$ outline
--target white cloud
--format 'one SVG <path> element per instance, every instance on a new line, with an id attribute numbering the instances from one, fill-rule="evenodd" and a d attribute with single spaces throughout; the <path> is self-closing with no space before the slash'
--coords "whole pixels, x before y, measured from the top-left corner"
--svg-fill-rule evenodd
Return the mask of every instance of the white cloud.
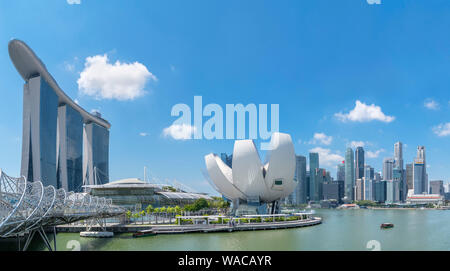
<path id="1" fill-rule="evenodd" d="M 364 145 L 366 144 L 362 141 L 351 141 L 349 144 L 351 148 L 362 147 L 366 146 Z"/>
<path id="2" fill-rule="evenodd" d="M 81 0 L 67 0 L 67 3 L 70 5 L 77 4 L 81 4 Z"/>
<path id="3" fill-rule="evenodd" d="M 80 77 L 77 81 L 80 93 L 85 95 L 92 96 L 98 99 L 132 100 L 142 96 L 146 93 L 143 89 L 148 80 L 157 81 L 157 78 L 142 64 L 138 62 L 130 63 L 122 63 L 117 61 L 113 64 L 109 63 L 107 54 L 103 55 L 98 55 L 86 58 L 84 70 L 80 73 Z"/>
<path id="4" fill-rule="evenodd" d="M 339 163 L 340 163 L 344 160 L 345 160 L 343 156 L 340 155 L 335 153 L 332 153 L 330 149 L 320 148 L 322 147 L 317 147 L 310 150 L 308 151 L 312 152 L 315 152 L 319 154 L 319 161 L 320 165 L 329 166 L 334 166 Z"/>
<path id="5" fill-rule="evenodd" d="M 424 105 L 427 109 L 434 110 L 438 110 L 440 107 L 439 103 L 432 99 L 427 99 L 424 101 Z"/>
<path id="6" fill-rule="evenodd" d="M 145 137 L 149 135 L 149 134 L 145 132 L 142 132 L 138 134 L 141 135 L 139 136 Z"/>
<path id="7" fill-rule="evenodd" d="M 331 136 L 327 136 L 326 134 L 322 133 L 315 133 L 313 137 L 308 143 L 311 144 L 318 144 L 329 145 L 332 143 L 333 137 Z"/>
<path id="8" fill-rule="evenodd" d="M 377 4 L 377 5 L 381 4 L 381 0 L 366 0 L 369 5 Z"/>
<path id="9" fill-rule="evenodd" d="M 173 124 L 173 125 L 163 129 L 163 134 L 165 137 L 169 137 L 169 136 L 176 140 L 183 140 L 192 139 L 192 135 L 196 132 L 196 127 L 186 124 Z"/>
<path id="10" fill-rule="evenodd" d="M 368 105 L 358 100 L 355 103 L 355 108 L 349 112 L 350 113 L 345 114 L 341 112 L 335 114 L 335 117 L 344 122 L 348 121 L 357 122 L 367 122 L 371 121 L 376 120 L 388 123 L 394 121 L 395 117 L 386 115 L 382 112 L 381 107 L 374 104 Z"/>
<path id="11" fill-rule="evenodd" d="M 386 151 L 383 149 L 379 149 L 381 150 L 377 150 L 374 152 L 370 151 L 366 151 L 365 153 L 368 159 L 369 158 L 378 158 L 380 154 L 380 153 Z"/>
<path id="12" fill-rule="evenodd" d="M 438 125 L 434 127 L 433 128 L 433 132 L 437 135 L 441 137 L 448 136 L 450 135 L 450 122 L 446 122 L 448 123 L 443 123 Z"/>

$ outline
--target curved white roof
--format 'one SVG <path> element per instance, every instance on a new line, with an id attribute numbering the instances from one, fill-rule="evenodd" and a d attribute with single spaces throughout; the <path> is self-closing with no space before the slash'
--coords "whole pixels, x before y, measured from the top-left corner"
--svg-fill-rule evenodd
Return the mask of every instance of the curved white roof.
<path id="1" fill-rule="evenodd" d="M 53 89 L 59 98 L 59 103 L 68 104 L 82 115 L 84 122 L 93 122 L 108 129 L 111 127 L 111 124 L 107 121 L 99 117 L 90 114 L 77 104 L 60 88 L 55 80 L 47 70 L 46 66 L 43 63 L 36 55 L 30 47 L 22 41 L 15 39 L 9 42 L 8 48 L 10 57 L 17 70 L 24 80 L 27 81 L 34 76 L 41 75 L 44 79 Z"/>
<path id="2" fill-rule="evenodd" d="M 229 168 L 216 154 L 209 154 L 205 156 L 206 166 L 210 177 L 219 191 L 226 197 L 233 200 L 236 199 L 253 200 L 258 199 L 262 202 L 272 202 L 282 198 L 286 197 L 293 192 L 297 184 L 294 180 L 295 166 L 295 154 L 294 147 L 290 135 L 281 133 L 273 133 L 271 140 L 271 149 L 268 154 L 269 162 L 265 165 L 262 164 L 256 146 L 252 140 L 239 140 L 235 142 L 233 155 L 232 168 Z"/>
<path id="3" fill-rule="evenodd" d="M 135 178 L 130 178 L 126 179 L 118 180 L 105 184 L 105 186 L 115 185 L 128 184 L 147 184 L 147 183 L 139 179 Z"/>

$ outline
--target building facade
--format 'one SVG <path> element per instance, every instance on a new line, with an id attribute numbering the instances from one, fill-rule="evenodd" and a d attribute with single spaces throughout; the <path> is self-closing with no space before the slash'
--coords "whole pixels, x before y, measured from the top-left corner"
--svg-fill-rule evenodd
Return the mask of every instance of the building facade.
<path id="1" fill-rule="evenodd" d="M 364 168 L 365 164 L 364 151 L 363 147 L 360 147 L 360 146 L 356 148 L 355 155 L 356 168 L 355 169 L 355 178 L 358 179 L 362 179 L 364 176 Z"/>
<path id="2" fill-rule="evenodd" d="M 318 192 L 316 191 L 318 186 L 316 179 L 316 171 L 319 167 L 319 154 L 317 153 L 309 153 L 310 173 L 309 192 L 309 196 L 310 196 L 309 200 L 312 201 L 319 200 L 318 197 Z"/>
<path id="3" fill-rule="evenodd" d="M 350 201 L 354 200 L 355 175 L 354 158 L 353 148 L 347 148 L 345 158 L 345 197 L 346 197 L 348 201 Z"/>

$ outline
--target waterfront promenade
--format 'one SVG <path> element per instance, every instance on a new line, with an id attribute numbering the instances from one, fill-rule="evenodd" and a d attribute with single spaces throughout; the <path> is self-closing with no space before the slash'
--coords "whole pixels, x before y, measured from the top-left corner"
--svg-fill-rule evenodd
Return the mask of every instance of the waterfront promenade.
<path id="1" fill-rule="evenodd" d="M 193 233 L 227 232 L 240 231 L 271 230 L 304 227 L 317 225 L 322 223 L 322 219 L 318 217 L 312 217 L 308 219 L 289 221 L 283 221 L 251 223 L 223 224 L 193 224 L 185 225 L 163 224 L 156 225 L 152 224 L 143 225 L 111 223 L 107 223 L 104 228 L 98 227 L 92 227 L 91 231 L 107 231 L 117 233 L 134 233 L 145 230 L 150 230 L 156 234 L 170 234 Z M 58 232 L 74 233 L 81 232 L 86 230 L 86 226 L 80 225 L 61 225 L 56 228 Z"/>

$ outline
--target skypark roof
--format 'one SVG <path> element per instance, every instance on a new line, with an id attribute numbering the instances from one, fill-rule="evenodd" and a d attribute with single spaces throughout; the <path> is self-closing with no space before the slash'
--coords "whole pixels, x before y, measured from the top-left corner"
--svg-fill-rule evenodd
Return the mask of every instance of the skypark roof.
<path id="1" fill-rule="evenodd" d="M 85 123 L 93 122 L 108 129 L 112 126 L 110 123 L 104 119 L 89 113 L 72 100 L 59 86 L 55 80 L 48 71 L 46 67 L 29 46 L 22 41 L 15 39 L 9 42 L 8 48 L 10 57 L 15 67 L 24 80 L 27 81 L 31 78 L 35 77 L 39 75 L 48 83 L 58 96 L 60 104 L 67 104 L 77 111 L 81 114 Z"/>

